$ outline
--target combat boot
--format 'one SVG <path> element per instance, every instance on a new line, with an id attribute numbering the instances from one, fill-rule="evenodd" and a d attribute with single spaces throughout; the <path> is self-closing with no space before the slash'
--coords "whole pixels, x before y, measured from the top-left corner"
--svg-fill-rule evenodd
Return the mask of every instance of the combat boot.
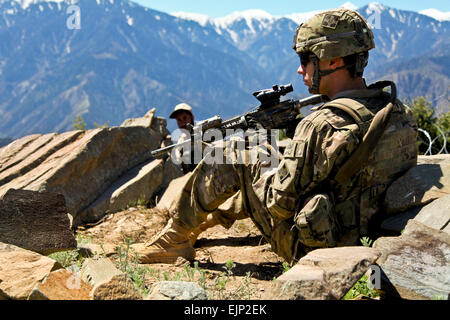
<path id="1" fill-rule="evenodd" d="M 202 223 L 190 233 L 189 239 L 192 246 L 194 246 L 195 242 L 196 242 L 199 235 L 206 230 L 219 224 L 219 223 L 214 217 L 212 214 L 208 214 L 207 220 Z"/>
<path id="2" fill-rule="evenodd" d="M 131 246 L 136 252 L 139 263 L 145 264 L 158 263 L 169 263 L 167 264 L 175 263 L 178 257 L 182 257 L 189 261 L 194 260 L 195 258 L 195 251 L 192 246 L 189 237 L 192 230 L 187 229 L 181 226 L 172 219 L 171 218 L 165 228 L 157 235 L 156 240 L 143 244 L 136 244 Z"/>

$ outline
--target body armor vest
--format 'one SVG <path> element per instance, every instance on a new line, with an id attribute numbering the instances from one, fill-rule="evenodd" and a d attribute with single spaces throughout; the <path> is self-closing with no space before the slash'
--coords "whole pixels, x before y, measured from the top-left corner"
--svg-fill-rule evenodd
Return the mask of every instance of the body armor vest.
<path id="1" fill-rule="evenodd" d="M 336 173 L 330 185 L 334 205 L 334 209 L 342 237 L 341 244 L 349 244 L 357 242 L 360 236 L 367 234 L 371 218 L 382 210 L 382 203 L 386 191 L 390 184 L 402 175 L 409 169 L 417 164 L 417 125 L 409 109 L 398 100 L 394 99 L 389 112 L 389 118 L 384 122 L 385 127 L 381 129 L 375 143 L 369 148 L 371 152 L 362 152 L 363 157 L 351 157 Z M 352 99 L 344 98 L 333 100 L 320 108 L 336 108 L 344 111 L 352 117 L 358 125 L 361 139 L 369 132 L 369 126 L 371 131 L 379 129 L 371 125 L 375 115 L 389 103 L 389 96 L 383 93 L 378 100 L 373 107 L 370 102 L 363 99 Z M 355 154 L 362 150 L 356 149 Z"/>

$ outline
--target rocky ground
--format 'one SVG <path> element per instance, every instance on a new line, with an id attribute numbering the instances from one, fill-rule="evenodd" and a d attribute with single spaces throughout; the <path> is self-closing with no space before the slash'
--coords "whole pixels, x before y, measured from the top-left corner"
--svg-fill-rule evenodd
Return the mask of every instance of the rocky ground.
<path id="1" fill-rule="evenodd" d="M 200 235 L 194 247 L 197 255 L 195 261 L 189 262 L 181 258 L 175 265 L 162 264 L 140 265 L 131 259 L 126 261 L 126 252 L 132 250 L 128 244 L 148 241 L 160 231 L 168 220 L 167 212 L 155 209 L 149 209 L 141 206 L 107 216 L 98 224 L 89 228 L 79 228 L 77 232 L 80 247 L 88 248 L 110 258 L 118 266 L 128 265 L 130 277 L 139 277 L 140 289 L 145 295 L 156 283 L 165 280 L 195 281 L 204 288 L 209 299 L 246 299 L 255 300 L 267 298 L 266 294 L 273 285 L 275 279 L 289 269 L 288 265 L 272 251 L 250 219 L 246 219 L 235 222 L 229 230 L 219 225 L 209 229 Z M 358 292 L 349 298 L 364 298 L 364 293 Z M 372 298 L 379 299 L 379 295 L 373 290 L 369 292 Z M 119 246 L 121 254 L 116 253 Z"/>
<path id="2" fill-rule="evenodd" d="M 157 282 L 163 280 L 180 280 L 187 281 L 194 280 L 202 285 L 211 299 L 260 299 L 273 280 L 283 273 L 283 260 L 270 250 L 270 246 L 264 240 L 249 218 L 237 222 L 228 230 L 220 226 L 216 226 L 202 233 L 194 246 L 197 254 L 195 261 L 190 263 L 180 258 L 176 265 L 161 264 L 143 265 L 139 266 L 142 270 L 146 270 L 144 290 L 148 289 Z M 167 214 L 163 211 L 148 209 L 142 207 L 131 209 L 108 216 L 103 222 L 91 228 L 78 231 L 79 238 L 84 242 L 86 247 L 97 249 L 119 264 L 120 256 L 113 253 L 113 248 L 119 246 L 124 252 L 127 248 L 127 237 L 130 243 L 148 241 L 162 229 L 168 218 Z M 136 266 L 134 262 L 130 260 L 130 264 Z"/>
<path id="3" fill-rule="evenodd" d="M 272 252 L 250 220 L 237 221 L 229 230 L 217 225 L 203 233 L 195 245 L 197 255 L 195 261 L 188 262 L 180 258 L 175 265 L 160 264 L 140 265 L 133 258 L 131 244 L 147 242 L 165 226 L 187 179 L 171 161 L 149 159 L 149 151 L 166 144 L 167 132 L 165 119 L 155 117 L 153 108 L 142 118 L 128 119 L 119 127 L 26 136 L 0 149 L 0 299 L 100 300 L 181 299 L 185 300 L 200 299 L 360 299 L 450 299 L 450 159 L 450 155 L 420 156 L 417 165 L 394 182 L 387 191 L 379 234 L 361 240 L 361 246 L 313 250 L 291 268 Z M 367 276 L 378 279 L 381 295 L 367 286 Z"/>

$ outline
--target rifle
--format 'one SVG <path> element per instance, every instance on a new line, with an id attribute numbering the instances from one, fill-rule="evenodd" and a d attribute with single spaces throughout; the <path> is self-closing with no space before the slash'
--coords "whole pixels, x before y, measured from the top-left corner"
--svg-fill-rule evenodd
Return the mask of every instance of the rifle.
<path id="1" fill-rule="evenodd" d="M 191 139 L 177 144 L 172 145 L 152 151 L 151 154 L 154 158 L 160 158 L 169 152 L 174 148 L 183 146 L 191 143 L 196 138 L 195 133 L 200 134 L 209 129 L 217 129 L 225 133 L 227 129 L 231 129 L 235 130 L 240 129 L 244 131 L 252 128 L 256 129 L 258 124 L 267 130 L 276 129 L 286 129 L 287 136 L 293 136 L 296 126 L 302 120 L 297 116 L 301 115 L 300 109 L 306 106 L 319 104 L 328 101 L 327 97 L 323 95 L 315 95 L 299 100 L 288 99 L 280 102 L 280 98 L 293 90 L 292 84 L 286 85 L 275 85 L 270 89 L 264 89 L 253 93 L 253 95 L 261 104 L 257 107 L 243 114 L 224 121 L 223 121 L 219 115 L 200 122 L 196 127 L 190 128 L 191 134 Z M 198 127 L 202 127 L 200 131 Z"/>

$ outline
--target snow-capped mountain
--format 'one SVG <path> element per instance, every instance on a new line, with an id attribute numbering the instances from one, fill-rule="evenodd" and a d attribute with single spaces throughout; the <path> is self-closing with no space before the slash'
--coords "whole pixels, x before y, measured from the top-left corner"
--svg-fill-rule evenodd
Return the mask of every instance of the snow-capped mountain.
<path id="1" fill-rule="evenodd" d="M 118 125 L 126 118 L 141 116 L 151 107 L 156 107 L 158 115 L 167 117 L 175 104 L 188 101 L 195 109 L 198 120 L 218 114 L 226 119 L 258 104 L 251 93 L 278 83 L 293 83 L 296 95 L 308 94 L 296 72 L 299 61 L 291 47 L 294 32 L 299 23 L 312 16 L 313 12 L 279 17 L 260 10 L 237 12 L 222 18 L 212 19 L 207 16 L 183 13 L 169 14 L 146 8 L 127 0 L 0 0 L 0 135 L 17 138 L 27 134 L 70 130 L 77 115 L 81 114 L 89 127 L 109 121 L 111 125 Z M 395 79 L 398 83 L 400 95 L 412 97 L 426 95 L 432 100 L 442 96 L 449 87 L 449 22 L 437 20 L 415 12 L 400 10 L 374 3 L 358 9 L 374 27 L 377 48 L 372 51 L 366 75 L 369 81 L 385 78 Z M 79 29 L 67 28 L 68 13 L 66 8 L 75 3 L 80 9 L 81 24 Z M 174 121 L 168 121 L 169 128 L 174 128 Z"/>
<path id="2" fill-rule="evenodd" d="M 419 57 L 427 58 L 438 56 L 448 55 L 450 45 L 449 29 L 450 23 L 446 21 L 440 21 L 425 15 L 410 11 L 398 10 L 375 2 L 358 9 L 371 25 L 375 36 L 376 49 L 371 52 L 371 58 L 366 73 L 367 79 L 377 79 L 384 76 L 381 72 L 386 66 L 399 63 Z M 266 12 L 250 10 L 215 19 L 185 13 L 176 15 L 214 29 L 241 50 L 247 53 L 263 68 L 279 74 L 281 81 L 294 83 L 298 77 L 295 72 L 298 61 L 291 49 L 293 32 L 297 26 L 318 12 L 295 13 L 287 16 L 280 17 L 272 16 Z M 352 9 L 356 9 L 352 3 L 348 2 L 341 6 Z M 426 85 L 419 85 L 422 89 L 416 94 L 424 94 Z M 421 75 L 420 77 L 424 83 L 429 83 L 430 79 Z M 400 89 L 401 94 L 408 95 L 413 94 L 413 90 L 405 92 Z M 450 74 L 445 74 L 443 78 L 448 79 Z M 444 80 L 443 87 L 449 82 Z M 434 93 L 431 98 L 438 97 Z M 390 68 L 390 73 L 394 69 Z"/>
<path id="3" fill-rule="evenodd" d="M 435 19 L 439 21 L 450 21 L 450 13 L 449 11 L 445 12 L 443 12 L 433 8 L 432 8 L 424 10 L 418 12 L 421 14 L 426 15 Z"/>

